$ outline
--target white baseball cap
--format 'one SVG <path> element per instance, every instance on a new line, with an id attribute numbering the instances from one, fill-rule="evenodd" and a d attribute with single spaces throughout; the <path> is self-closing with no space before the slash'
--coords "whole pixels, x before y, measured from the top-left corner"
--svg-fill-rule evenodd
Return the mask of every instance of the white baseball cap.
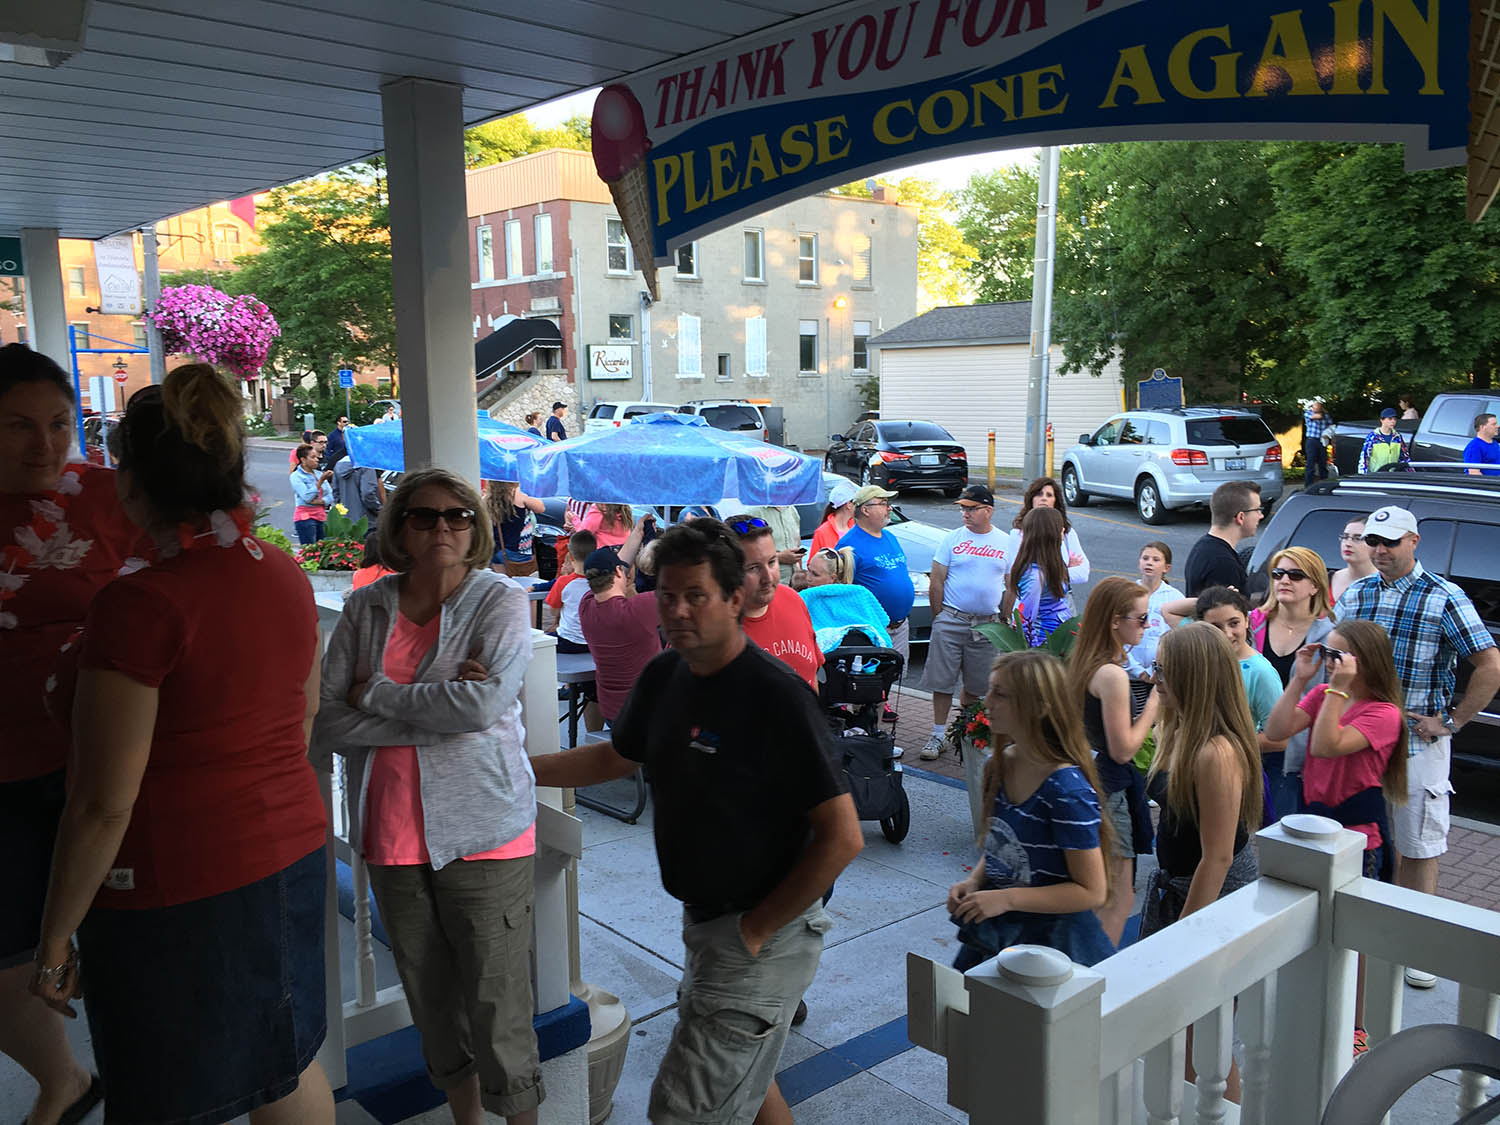
<path id="1" fill-rule="evenodd" d="M 1417 520 L 1410 511 L 1398 506 L 1385 506 L 1373 512 L 1366 521 L 1366 534 L 1376 535 L 1396 541 L 1407 534 L 1418 534 Z"/>
<path id="2" fill-rule="evenodd" d="M 827 502 L 835 508 L 840 508 L 854 499 L 856 492 L 856 485 L 846 479 L 841 479 L 830 486 L 828 493 L 828 498 Z"/>

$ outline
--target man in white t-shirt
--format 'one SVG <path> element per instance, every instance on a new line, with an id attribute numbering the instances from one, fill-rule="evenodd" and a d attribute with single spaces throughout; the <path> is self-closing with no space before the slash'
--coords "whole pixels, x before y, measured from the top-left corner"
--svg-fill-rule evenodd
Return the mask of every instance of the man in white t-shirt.
<path id="1" fill-rule="evenodd" d="M 926 667 L 926 681 L 932 692 L 934 726 L 932 735 L 921 751 L 922 760 L 935 760 L 942 752 L 955 682 L 960 683 L 960 698 L 965 705 L 984 696 L 996 650 L 973 626 L 999 620 L 998 607 L 1004 592 L 1008 533 L 993 526 L 994 497 L 983 485 L 969 485 L 957 501 L 964 524 L 946 535 L 933 557 L 929 598 L 934 613 Z M 966 765 L 981 754 L 965 753 Z"/>

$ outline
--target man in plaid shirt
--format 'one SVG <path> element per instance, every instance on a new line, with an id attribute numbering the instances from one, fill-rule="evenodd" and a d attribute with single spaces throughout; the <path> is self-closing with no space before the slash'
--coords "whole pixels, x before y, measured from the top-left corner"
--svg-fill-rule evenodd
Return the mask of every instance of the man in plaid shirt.
<path id="1" fill-rule="evenodd" d="M 1327 479 L 1327 460 L 1326 437 L 1333 427 L 1332 419 L 1328 415 L 1323 403 L 1314 400 L 1304 411 L 1304 455 L 1305 463 L 1304 486 L 1311 485 L 1314 479 Z"/>
<path id="2" fill-rule="evenodd" d="M 1377 572 L 1353 583 L 1339 599 L 1334 614 L 1340 619 L 1355 617 L 1380 623 L 1391 636 L 1396 670 L 1404 688 L 1410 743 L 1407 805 L 1394 807 L 1390 823 L 1397 853 L 1396 879 L 1400 885 L 1433 894 L 1437 886 L 1438 857 L 1446 851 L 1449 814 L 1451 736 L 1487 705 L 1500 687 L 1500 651 L 1469 599 L 1458 586 L 1425 570 L 1414 558 L 1419 536 L 1415 517 L 1406 509 L 1390 505 L 1373 512 L 1365 524 L 1365 537 Z M 1464 696 L 1454 704 L 1458 657 L 1467 658 L 1474 668 Z M 1430 988 L 1431 975 L 1409 969 L 1408 982 Z"/>

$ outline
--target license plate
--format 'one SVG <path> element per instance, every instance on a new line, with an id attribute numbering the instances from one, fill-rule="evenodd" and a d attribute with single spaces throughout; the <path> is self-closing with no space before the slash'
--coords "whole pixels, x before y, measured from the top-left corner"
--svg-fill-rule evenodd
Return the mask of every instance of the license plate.
<path id="1" fill-rule="evenodd" d="M 1245 458 L 1240 457 L 1236 458 L 1226 458 L 1224 465 L 1225 471 L 1237 471 L 1246 469 L 1247 462 Z"/>
<path id="2" fill-rule="evenodd" d="M 935 455 L 918 455 L 914 457 L 914 463 L 923 466 L 932 466 L 938 464 L 938 457 Z"/>

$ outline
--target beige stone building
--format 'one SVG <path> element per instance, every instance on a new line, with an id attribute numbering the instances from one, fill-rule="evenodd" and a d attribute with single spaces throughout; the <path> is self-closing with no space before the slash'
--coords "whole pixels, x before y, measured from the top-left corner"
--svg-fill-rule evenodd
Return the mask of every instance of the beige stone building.
<path id="1" fill-rule="evenodd" d="M 883 193 L 873 200 L 818 193 L 674 249 L 674 264 L 659 271 L 659 302 L 650 302 L 614 205 L 587 152 L 550 150 L 468 173 L 474 331 L 477 339 L 502 315 L 546 316 L 560 327 L 565 346 L 525 360 L 491 405 L 492 412 L 517 423 L 527 410 L 546 410 L 559 398 L 583 416 L 596 401 L 647 399 L 675 404 L 695 399 L 746 398 L 784 408 L 787 442 L 803 448 L 824 448 L 830 432 L 845 430 L 860 410 L 860 385 L 878 374 L 878 358 L 867 341 L 915 315 L 917 226 L 916 212 Z"/>

